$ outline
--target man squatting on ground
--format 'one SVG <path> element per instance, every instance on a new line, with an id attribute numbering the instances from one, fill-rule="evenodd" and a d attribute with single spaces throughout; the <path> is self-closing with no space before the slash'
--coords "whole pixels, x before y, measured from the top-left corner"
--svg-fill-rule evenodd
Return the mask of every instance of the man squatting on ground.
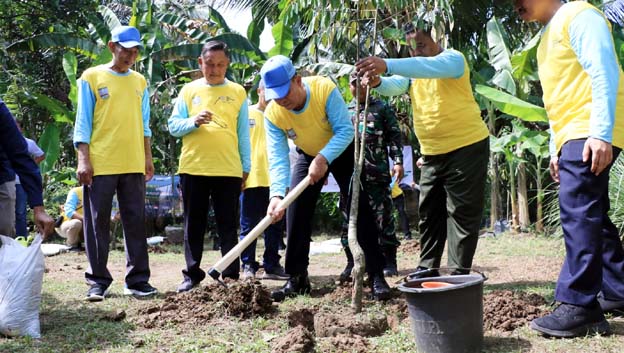
<path id="1" fill-rule="evenodd" d="M 313 183 L 287 208 L 287 242 L 285 268 L 290 278 L 284 286 L 271 294 L 274 301 L 282 301 L 287 297 L 307 293 L 311 290 L 308 272 L 312 220 L 317 200 L 324 182 L 329 172 L 333 174 L 342 193 L 347 193 L 354 168 L 353 151 L 353 130 L 346 105 L 337 87 L 327 78 L 316 76 L 303 78 L 297 74 L 290 59 L 283 56 L 274 56 L 265 63 L 261 70 L 262 79 L 265 85 L 265 99 L 272 100 L 265 112 L 271 183 L 270 190 L 270 201 L 267 213 L 280 220 L 286 211 L 277 207 L 280 201 L 285 196 L 288 185 L 292 188 L 309 175 Z M 361 191 L 358 208 L 358 242 L 363 248 L 373 296 L 379 299 L 389 298 L 390 291 L 383 274 L 384 260 L 378 242 L 373 213 L 369 206 L 366 190 Z M 297 145 L 299 153 L 291 174 L 289 156 L 288 137 Z"/>
<path id="2" fill-rule="evenodd" d="M 20 176 L 21 182 L 27 196 L 29 206 L 33 209 L 34 221 L 38 231 L 45 238 L 53 232 L 54 221 L 45 211 L 43 204 L 43 191 L 41 175 L 38 167 L 29 154 L 26 141 L 19 130 L 15 120 L 4 102 L 0 98 L 0 228 L 0 234 L 13 237 L 15 230 L 15 178 L 16 174 Z"/>
<path id="3" fill-rule="evenodd" d="M 150 114 L 148 86 L 144 77 L 131 69 L 142 47 L 140 35 L 136 27 L 120 26 L 111 31 L 111 40 L 107 45 L 114 58 L 110 63 L 87 69 L 78 81 L 78 99 L 76 120 L 73 139 L 78 155 L 77 178 L 83 186 L 85 246 L 89 267 L 85 273 L 86 280 L 90 287 L 85 300 L 92 301 L 104 300 L 113 279 L 107 267 L 110 239 L 110 221 L 113 195 L 117 193 L 125 242 L 126 258 L 126 272 L 124 294 L 142 296 L 153 295 L 158 291 L 149 284 L 150 272 L 145 230 L 145 182 L 152 178 L 154 171 L 151 153 L 149 119 Z"/>
<path id="4" fill-rule="evenodd" d="M 515 8 L 521 18 L 528 22 L 537 21 L 545 26 L 537 53 L 539 76 L 543 90 L 543 99 L 551 127 L 551 174 L 554 180 L 559 182 L 559 203 L 566 253 L 555 291 L 555 300 L 561 303 L 552 313 L 531 322 L 531 328 L 545 335 L 560 337 L 571 337 L 593 333 L 607 334 L 611 330 L 602 312 L 624 309 L 624 252 L 618 231 L 608 216 L 610 205 L 608 190 L 610 168 L 624 145 L 624 76 L 618 62 L 608 21 L 599 10 L 586 2 L 578 1 L 563 4 L 558 0 L 514 0 Z"/>
<path id="5" fill-rule="evenodd" d="M 269 173 L 264 113 L 267 103 L 264 94 L 264 82 L 260 80 L 257 91 L 258 97 L 258 103 L 249 108 L 249 123 L 251 150 L 251 169 L 241 194 L 240 227 L 241 231 L 240 236 L 241 241 L 264 217 L 269 203 Z M 284 280 L 289 278 L 284 269 L 280 264 L 279 246 L 282 238 L 283 221 L 271 224 L 264 232 L 264 240 L 265 248 L 263 257 L 264 279 L 273 279 Z M 243 265 L 243 278 L 255 278 L 259 265 L 255 258 L 256 240 L 241 253 L 241 261 Z"/>
<path id="6" fill-rule="evenodd" d="M 220 41 L 210 41 L 204 45 L 198 61 L 203 77 L 185 85 L 181 90 L 168 123 L 170 133 L 174 136 L 182 138 L 182 149 L 179 166 L 180 179 L 184 209 L 184 240 L 186 267 L 183 271 L 184 280 L 178 287 L 178 292 L 185 292 L 197 286 L 207 275 L 200 267 L 202 256 L 209 204 L 208 200 L 212 199 L 222 255 L 226 254 L 237 244 L 237 211 L 241 187 L 245 182 L 251 167 L 247 96 L 245 89 L 240 85 L 230 81 L 225 78 L 230 61 L 227 45 Z M 223 271 L 222 278 L 239 279 L 239 263 L 238 259 Z"/>
<path id="7" fill-rule="evenodd" d="M 368 197 L 368 201 L 373 213 L 382 252 L 385 258 L 384 276 L 398 276 L 396 253 L 400 243 L 396 236 L 390 185 L 393 177 L 399 182 L 403 177 L 404 171 L 402 163 L 403 159 L 401 140 L 401 132 L 395 112 L 385 102 L 368 95 L 368 112 L 364 118 L 364 112 L 367 99 L 366 88 L 361 85 L 357 88 L 357 76 L 354 71 L 349 77 L 350 90 L 355 100 L 348 106 L 353 122 L 357 120 L 357 133 L 361 134 L 362 129 L 366 127 L 365 151 L 362 181 Z M 349 276 L 353 265 L 353 258 L 348 246 L 348 240 L 344 234 L 341 239 L 347 258 L 347 265 L 341 275 L 341 279 Z M 394 165 L 390 173 L 389 155 L 393 159 Z M 356 105 L 359 105 L 360 117 L 356 117 Z"/>
<path id="8" fill-rule="evenodd" d="M 452 274 L 465 274 L 471 267 L 476 248 L 484 204 L 484 194 L 489 154 L 489 134 L 471 90 L 469 67 L 462 53 L 451 49 L 444 50 L 431 36 L 431 28 L 426 23 L 416 22 L 404 26 L 411 58 L 395 59 L 385 59 L 370 57 L 360 60 L 356 65 L 359 74 L 381 95 L 399 95 L 409 91 L 413 109 L 413 121 L 415 133 L 420 143 L 423 161 L 420 180 L 419 225 L 421 236 L 421 249 L 419 269 L 424 276 L 440 275 L 435 268 L 439 268 L 446 240 L 448 239 L 448 266 L 453 269 Z M 394 75 L 389 77 L 378 78 L 379 74 Z"/>

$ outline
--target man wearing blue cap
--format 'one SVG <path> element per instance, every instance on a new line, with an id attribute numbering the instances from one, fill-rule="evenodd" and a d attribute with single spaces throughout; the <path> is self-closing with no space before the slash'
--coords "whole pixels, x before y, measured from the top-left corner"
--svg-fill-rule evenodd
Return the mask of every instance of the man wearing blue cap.
<path id="1" fill-rule="evenodd" d="M 260 71 L 265 85 L 265 99 L 272 100 L 265 112 L 270 172 L 270 201 L 267 213 L 280 220 L 286 211 L 277 207 L 280 201 L 285 195 L 288 186 L 293 187 L 308 175 L 313 183 L 287 209 L 287 234 L 288 244 L 286 249 L 285 270 L 291 277 L 283 287 L 271 294 L 274 301 L 281 301 L 288 297 L 309 293 L 311 287 L 307 272 L 312 220 L 317 200 L 324 182 L 329 172 L 333 174 L 343 194 L 348 194 L 354 164 L 353 153 L 353 139 L 354 133 L 347 107 L 338 89 L 330 79 L 317 76 L 303 78 L 296 73 L 292 63 L 287 57 L 277 55 L 269 59 Z M 367 271 L 369 275 L 372 295 L 377 299 L 388 299 L 391 293 L 383 275 L 384 259 L 379 247 L 373 214 L 368 204 L 366 192 L 362 191 L 358 206 L 358 240 L 364 251 Z M 290 164 L 288 156 L 289 149 L 287 139 L 291 139 L 297 147 L 298 155 L 291 174 Z"/>
<path id="2" fill-rule="evenodd" d="M 145 182 L 153 177 L 154 170 L 151 154 L 149 120 L 150 111 L 148 86 L 144 77 L 131 69 L 142 47 L 140 35 L 136 28 L 128 26 L 119 26 L 112 31 L 108 47 L 114 57 L 110 63 L 87 69 L 78 81 L 78 100 L 76 120 L 73 140 L 78 154 L 77 178 L 84 187 L 83 191 L 85 244 L 89 267 L 84 275 L 90 287 L 85 300 L 92 301 L 103 301 L 113 279 L 107 268 L 110 238 L 110 219 L 113 196 L 117 192 L 126 249 L 126 274 L 124 291 L 125 295 L 148 296 L 158 291 L 148 283 L 150 273 L 144 223 Z"/>

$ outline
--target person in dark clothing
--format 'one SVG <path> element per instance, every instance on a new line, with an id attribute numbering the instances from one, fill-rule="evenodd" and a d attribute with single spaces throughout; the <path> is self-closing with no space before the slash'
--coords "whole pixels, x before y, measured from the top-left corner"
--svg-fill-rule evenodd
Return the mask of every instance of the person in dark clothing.
<path id="1" fill-rule="evenodd" d="M 23 187 L 27 195 L 29 205 L 33 211 L 35 226 L 45 239 L 53 232 L 54 221 L 46 212 L 43 205 L 43 191 L 41 174 L 38 167 L 29 154 L 26 141 L 18 128 L 14 118 L 4 102 L 0 99 L 0 218 L 0 234 L 4 235 L 13 236 L 15 231 L 15 174 L 19 175 Z"/>

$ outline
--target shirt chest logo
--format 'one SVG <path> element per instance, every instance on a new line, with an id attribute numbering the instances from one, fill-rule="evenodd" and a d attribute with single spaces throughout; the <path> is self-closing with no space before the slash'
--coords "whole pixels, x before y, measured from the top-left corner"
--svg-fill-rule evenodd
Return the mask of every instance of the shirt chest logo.
<path id="1" fill-rule="evenodd" d="M 295 129 L 289 129 L 286 131 L 288 138 L 289 138 L 293 140 L 295 140 L 297 137 L 297 135 L 295 131 L 293 130 Z"/>
<path id="2" fill-rule="evenodd" d="M 196 96 L 192 98 L 192 105 L 195 106 L 202 104 L 201 103 L 201 98 L 198 96 Z"/>
<path id="3" fill-rule="evenodd" d="M 225 103 L 227 104 L 235 101 L 235 99 L 229 96 L 220 96 L 216 99 L 215 104 L 220 102 Z"/>
<path id="4" fill-rule="evenodd" d="M 103 88 L 98 88 L 98 94 L 101 99 L 107 99 L 110 97 L 108 87 L 101 87 Z"/>
<path id="5" fill-rule="evenodd" d="M 256 120 L 254 119 L 249 119 L 249 127 L 251 128 L 255 127 L 256 123 Z"/>

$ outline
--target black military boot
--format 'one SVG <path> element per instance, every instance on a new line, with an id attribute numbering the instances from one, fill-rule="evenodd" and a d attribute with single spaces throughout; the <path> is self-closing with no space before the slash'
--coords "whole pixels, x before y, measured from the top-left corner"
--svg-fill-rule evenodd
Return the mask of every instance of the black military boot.
<path id="1" fill-rule="evenodd" d="M 354 266 L 354 259 L 352 254 L 349 248 L 348 247 L 344 247 L 346 258 L 347 256 L 347 262 L 346 266 L 342 272 L 339 277 L 339 282 L 342 283 L 347 282 L 351 282 L 352 280 L 351 274 Z"/>
<path id="2" fill-rule="evenodd" d="M 384 277 L 383 273 L 378 273 L 376 274 L 369 274 L 369 278 L 371 289 L 371 293 L 372 297 L 376 300 L 386 300 L 390 299 L 391 295 L 391 290 Z"/>
<path id="3" fill-rule="evenodd" d="M 275 302 L 279 302 L 283 301 L 287 297 L 294 297 L 301 294 L 306 294 L 310 293 L 311 289 L 311 285 L 308 276 L 306 271 L 306 273 L 295 275 L 291 275 L 291 276 L 283 287 L 278 290 L 271 292 L 271 297 Z"/>
<path id="4" fill-rule="evenodd" d="M 385 277 L 397 276 L 399 275 L 397 265 L 396 252 L 397 254 L 397 248 L 393 246 L 382 247 L 382 251 L 385 259 L 386 264 L 383 270 L 383 273 Z"/>

